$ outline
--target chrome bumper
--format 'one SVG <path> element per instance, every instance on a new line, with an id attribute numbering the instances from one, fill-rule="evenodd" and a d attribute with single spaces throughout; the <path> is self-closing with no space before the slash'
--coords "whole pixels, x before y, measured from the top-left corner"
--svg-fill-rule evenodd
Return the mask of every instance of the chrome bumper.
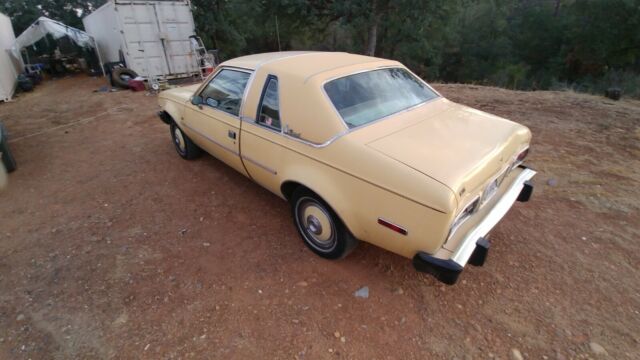
<path id="1" fill-rule="evenodd" d="M 516 200 L 527 202 L 532 194 L 533 186 L 528 182 L 537 172 L 524 166 L 522 171 L 492 208 L 479 223 L 465 234 L 458 247 L 449 259 L 441 259 L 422 252 L 417 253 L 413 259 L 414 267 L 419 271 L 430 273 L 439 280 L 447 284 L 455 284 L 459 275 L 467 263 L 474 265 L 482 265 L 488 252 L 489 244 L 485 237 L 494 226 L 505 216 Z"/>
<path id="2" fill-rule="evenodd" d="M 506 214 L 521 194 L 526 183 L 537 173 L 533 170 L 525 167 L 502 197 L 498 201 L 491 210 L 476 226 L 465 235 L 456 251 L 450 259 L 462 267 L 464 267 L 476 248 L 476 244 L 479 239 L 486 236 L 489 232 Z"/>

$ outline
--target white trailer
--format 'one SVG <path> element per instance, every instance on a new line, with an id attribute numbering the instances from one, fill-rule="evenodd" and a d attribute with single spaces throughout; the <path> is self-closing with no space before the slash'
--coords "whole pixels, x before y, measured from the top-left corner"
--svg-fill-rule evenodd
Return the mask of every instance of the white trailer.
<path id="1" fill-rule="evenodd" d="M 0 14 L 0 101 L 10 101 L 13 95 L 16 87 L 18 73 L 15 65 L 11 58 L 10 53 L 12 47 L 15 41 L 15 36 L 11 21 L 9 17 L 1 13 Z"/>
<path id="2" fill-rule="evenodd" d="M 96 39 L 103 62 L 125 61 L 126 66 L 145 78 L 174 78 L 187 77 L 200 74 L 200 69 L 193 53 L 189 37 L 195 34 L 195 26 L 189 0 L 166 1 L 120 0 L 110 0 L 83 19 L 85 31 Z"/>

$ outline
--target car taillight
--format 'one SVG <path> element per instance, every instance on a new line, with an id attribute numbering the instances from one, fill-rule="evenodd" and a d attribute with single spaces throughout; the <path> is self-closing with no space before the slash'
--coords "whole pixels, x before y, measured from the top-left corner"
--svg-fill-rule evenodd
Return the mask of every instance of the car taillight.
<path id="1" fill-rule="evenodd" d="M 515 161 L 520 162 L 524 161 L 524 160 L 528 154 L 529 150 L 529 148 L 527 148 L 521 152 L 520 153 Z"/>
<path id="2" fill-rule="evenodd" d="M 466 206 L 456 217 L 453 222 L 450 228 L 449 235 L 448 233 L 447 239 L 451 237 L 455 232 L 478 208 L 480 204 L 480 197 L 476 197 L 473 201 Z"/>

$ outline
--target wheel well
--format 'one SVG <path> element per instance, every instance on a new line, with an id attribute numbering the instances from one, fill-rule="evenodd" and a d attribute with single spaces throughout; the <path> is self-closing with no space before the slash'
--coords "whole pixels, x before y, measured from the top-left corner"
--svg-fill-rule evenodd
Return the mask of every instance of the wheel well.
<path id="1" fill-rule="evenodd" d="M 309 191 L 315 195 L 330 208 L 347 230 L 353 237 L 353 233 L 347 224 L 343 221 L 341 217 L 329 203 L 317 193 L 308 187 L 304 185 L 294 181 L 285 181 L 281 186 L 281 192 L 285 197 L 287 201 L 291 201 L 294 192 L 299 188 L 303 188 Z"/>
<path id="2" fill-rule="evenodd" d="M 175 122 L 172 116 L 165 110 L 161 110 L 158 114 L 159 116 L 162 120 L 164 122 L 167 124 L 171 124 L 171 123 Z"/>
<path id="3" fill-rule="evenodd" d="M 285 181 L 281 186 L 281 192 L 285 197 L 287 201 L 290 201 L 293 194 L 295 190 L 299 187 L 303 187 L 308 189 L 307 187 L 297 182 L 293 181 Z"/>

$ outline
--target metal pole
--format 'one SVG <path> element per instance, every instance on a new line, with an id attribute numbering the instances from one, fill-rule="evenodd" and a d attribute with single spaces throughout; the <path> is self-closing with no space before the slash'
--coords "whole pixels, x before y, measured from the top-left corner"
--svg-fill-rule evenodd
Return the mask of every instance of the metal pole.
<path id="1" fill-rule="evenodd" d="M 102 60 L 98 46 L 97 42 L 94 36 L 89 35 L 93 41 L 94 44 L 94 48 L 98 57 L 100 67 L 103 74 L 103 77 L 107 77 Z"/>

